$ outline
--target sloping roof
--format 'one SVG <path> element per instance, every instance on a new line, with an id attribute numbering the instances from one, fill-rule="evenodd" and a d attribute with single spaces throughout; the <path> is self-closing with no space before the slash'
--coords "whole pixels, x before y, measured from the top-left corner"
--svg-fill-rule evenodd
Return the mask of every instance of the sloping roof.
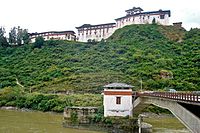
<path id="1" fill-rule="evenodd" d="M 35 35 L 48 34 L 46 33 L 57 34 L 67 34 L 65 33 L 71 34 L 75 34 L 75 32 L 73 31 L 47 31 L 49 32 L 45 32 L 37 33 L 38 32 L 33 33 L 29 33 L 30 36 Z"/>
<path id="2" fill-rule="evenodd" d="M 134 7 L 131 9 L 126 10 L 126 12 L 140 10 L 138 11 L 143 11 L 143 9 L 139 7 Z"/>
<path id="3" fill-rule="evenodd" d="M 77 27 L 76 26 L 77 29 L 82 28 L 94 27 L 101 26 L 114 25 L 117 23 L 107 23 L 105 24 L 100 24 L 96 25 L 86 24 L 81 25 L 83 26 Z"/>
<path id="4" fill-rule="evenodd" d="M 126 15 L 126 16 L 115 19 L 116 20 L 118 20 L 132 16 L 145 15 L 156 14 L 160 13 L 161 14 L 168 14 L 170 18 L 171 14 L 171 11 L 169 10 L 158 10 L 160 11 L 156 11 L 144 12 L 138 13 L 131 15 Z"/>
<path id="5" fill-rule="evenodd" d="M 135 87 L 124 83 L 110 83 L 112 84 L 105 85 L 104 88 L 132 88 Z"/>

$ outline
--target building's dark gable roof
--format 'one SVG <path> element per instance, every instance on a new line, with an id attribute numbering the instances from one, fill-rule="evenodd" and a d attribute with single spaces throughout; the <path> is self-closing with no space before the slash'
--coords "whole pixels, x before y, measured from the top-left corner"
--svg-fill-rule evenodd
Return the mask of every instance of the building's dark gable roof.
<path id="1" fill-rule="evenodd" d="M 81 25 L 83 26 L 77 27 L 76 26 L 77 29 L 84 28 L 94 27 L 103 26 L 116 25 L 116 23 L 108 23 L 104 24 L 100 24 L 96 25 L 86 24 Z"/>
<path id="2" fill-rule="evenodd" d="M 139 7 L 134 7 L 131 9 L 129 9 L 124 12 L 135 11 L 136 10 L 143 11 L 143 9 Z"/>
<path id="3" fill-rule="evenodd" d="M 170 18 L 171 16 L 171 11 L 169 10 L 164 10 L 166 11 L 158 10 L 160 11 L 156 11 L 144 12 L 138 14 L 141 15 L 139 14 L 143 15 L 146 14 L 144 15 L 149 14 L 156 14 L 160 13 L 161 14 L 168 14 Z"/>
<path id="4" fill-rule="evenodd" d="M 34 33 L 29 33 L 30 36 L 37 35 L 48 34 L 46 33 L 53 34 L 75 34 L 75 32 L 73 31 L 47 31 L 49 32 L 45 32 L 37 33 L 38 32 Z"/>
<path id="5" fill-rule="evenodd" d="M 132 88 L 135 87 L 124 83 L 110 83 L 112 84 L 105 85 L 104 88 Z"/>
<path id="6" fill-rule="evenodd" d="M 169 10 L 163 10 L 165 11 L 160 10 L 158 11 L 154 11 L 144 12 L 138 13 L 131 15 L 126 15 L 126 16 L 115 19 L 116 21 L 121 19 L 133 16 L 146 15 L 150 15 L 151 13 L 151 15 L 155 14 L 159 14 L 157 13 L 162 14 L 168 14 L 170 18 L 171 16 L 171 11 Z"/>

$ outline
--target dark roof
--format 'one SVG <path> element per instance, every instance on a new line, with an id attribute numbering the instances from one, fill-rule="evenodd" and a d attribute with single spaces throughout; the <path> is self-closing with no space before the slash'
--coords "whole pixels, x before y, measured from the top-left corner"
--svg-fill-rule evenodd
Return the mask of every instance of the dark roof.
<path id="1" fill-rule="evenodd" d="M 75 34 L 75 32 L 73 31 L 47 31 L 49 32 L 45 32 L 37 33 L 38 32 L 33 33 L 29 33 L 30 36 L 35 35 L 46 34 L 46 33 L 59 34 L 63 34 L 67 33 L 71 34 Z"/>
<path id="2" fill-rule="evenodd" d="M 104 88 L 132 88 L 135 87 L 124 83 L 110 83 L 112 84 L 105 85 Z"/>
<path id="3" fill-rule="evenodd" d="M 107 23 L 105 24 L 100 24 L 96 25 L 86 24 L 81 25 L 83 26 L 77 27 L 76 26 L 77 29 L 82 28 L 94 27 L 101 26 L 114 25 L 117 23 Z"/>
<path id="4" fill-rule="evenodd" d="M 126 10 L 126 12 L 138 10 L 141 11 L 143 11 L 143 9 L 139 7 L 133 7 L 132 9 Z"/>
<path id="5" fill-rule="evenodd" d="M 172 24 L 182 24 L 182 22 L 175 22 Z"/>
<path id="6" fill-rule="evenodd" d="M 164 10 L 160 10 L 158 11 L 154 11 L 144 12 L 138 13 L 131 15 L 126 15 L 126 16 L 115 19 L 116 20 L 118 20 L 132 16 L 144 15 L 153 14 L 161 13 L 162 14 L 169 14 L 169 18 L 171 15 L 171 11 L 170 10 L 166 10 L 162 11 Z"/>

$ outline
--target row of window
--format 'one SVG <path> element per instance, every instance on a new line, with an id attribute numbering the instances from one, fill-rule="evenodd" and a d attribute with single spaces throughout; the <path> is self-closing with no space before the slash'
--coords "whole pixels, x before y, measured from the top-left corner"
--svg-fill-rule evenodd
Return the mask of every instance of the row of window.
<path id="1" fill-rule="evenodd" d="M 128 18 L 121 20 L 121 23 L 124 23 L 124 21 L 128 22 L 129 21 L 130 23 L 131 19 L 131 18 Z M 158 17 L 159 18 L 160 16 L 160 19 L 165 19 L 165 15 L 163 14 Z M 145 19 L 146 16 L 145 15 L 143 16 L 140 15 L 140 19 Z M 149 20 L 150 18 L 149 14 L 148 16 L 147 16 Z M 136 19 L 132 18 L 132 20 L 133 21 Z"/>
<path id="2" fill-rule="evenodd" d="M 47 39 L 54 38 L 55 38 L 62 39 L 60 38 L 64 39 L 62 38 L 69 39 L 70 39 L 70 35 L 65 35 L 65 37 L 60 37 L 56 36 L 58 37 L 47 36 Z"/>
<path id="3" fill-rule="evenodd" d="M 92 32 L 93 31 L 88 32 L 90 33 L 86 32 L 85 34 L 87 35 L 89 35 L 87 34 L 92 35 Z M 79 37 L 82 33 L 83 36 L 84 34 L 84 32 L 80 32 L 78 33 Z M 95 31 L 93 32 L 95 35 L 99 32 Z M 110 32 L 109 31 L 109 29 L 107 29 L 106 33 Z M 105 34 L 105 31 L 103 29 L 103 34 Z M 99 33 L 101 34 L 102 33 L 100 29 Z"/>
<path id="4" fill-rule="evenodd" d="M 70 36 L 72 34 L 47 34 L 49 35 L 45 34 L 39 34 L 37 35 L 31 36 L 34 37 L 44 36 L 42 37 L 48 36 L 46 37 L 53 36 L 57 36 L 57 37 L 65 35 L 66 36 Z"/>
<path id="5" fill-rule="evenodd" d="M 86 33 L 90 32 L 91 34 L 92 30 L 88 29 L 87 30 L 81 30 L 77 31 L 80 33 L 84 33 L 86 31 Z M 100 32 L 103 30 L 104 33 L 105 29 L 108 33 L 109 32 L 109 28 L 104 28 L 104 29 L 99 29 Z M 96 30 L 95 28 L 94 33 L 98 31 Z"/>
<path id="6" fill-rule="evenodd" d="M 107 25 L 109 26 L 105 26 L 91 27 L 83 28 L 79 29 L 80 31 L 89 30 L 95 30 L 109 28 L 114 28 L 116 26 L 114 25 Z"/>

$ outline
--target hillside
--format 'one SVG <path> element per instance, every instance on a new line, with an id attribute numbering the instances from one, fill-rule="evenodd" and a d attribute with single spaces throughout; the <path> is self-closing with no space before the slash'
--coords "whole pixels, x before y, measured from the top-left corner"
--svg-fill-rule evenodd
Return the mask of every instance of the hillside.
<path id="1" fill-rule="evenodd" d="M 143 89 L 150 90 L 173 88 L 177 90 L 200 90 L 200 29 L 193 29 L 190 31 L 186 31 L 182 29 L 177 29 L 171 26 L 167 27 L 155 25 L 131 25 L 118 30 L 105 42 L 103 41 L 96 44 L 64 41 L 48 41 L 41 49 L 33 48 L 32 44 L 22 46 L 18 47 L 0 48 L 0 89 L 10 86 L 13 87 L 20 87 L 16 82 L 16 78 L 23 87 L 24 85 L 24 91 L 41 92 L 48 93 L 60 91 L 98 93 L 102 90 L 102 86 L 110 82 L 125 82 L 134 85 L 136 90 L 140 88 L 140 80 L 143 79 Z"/>

